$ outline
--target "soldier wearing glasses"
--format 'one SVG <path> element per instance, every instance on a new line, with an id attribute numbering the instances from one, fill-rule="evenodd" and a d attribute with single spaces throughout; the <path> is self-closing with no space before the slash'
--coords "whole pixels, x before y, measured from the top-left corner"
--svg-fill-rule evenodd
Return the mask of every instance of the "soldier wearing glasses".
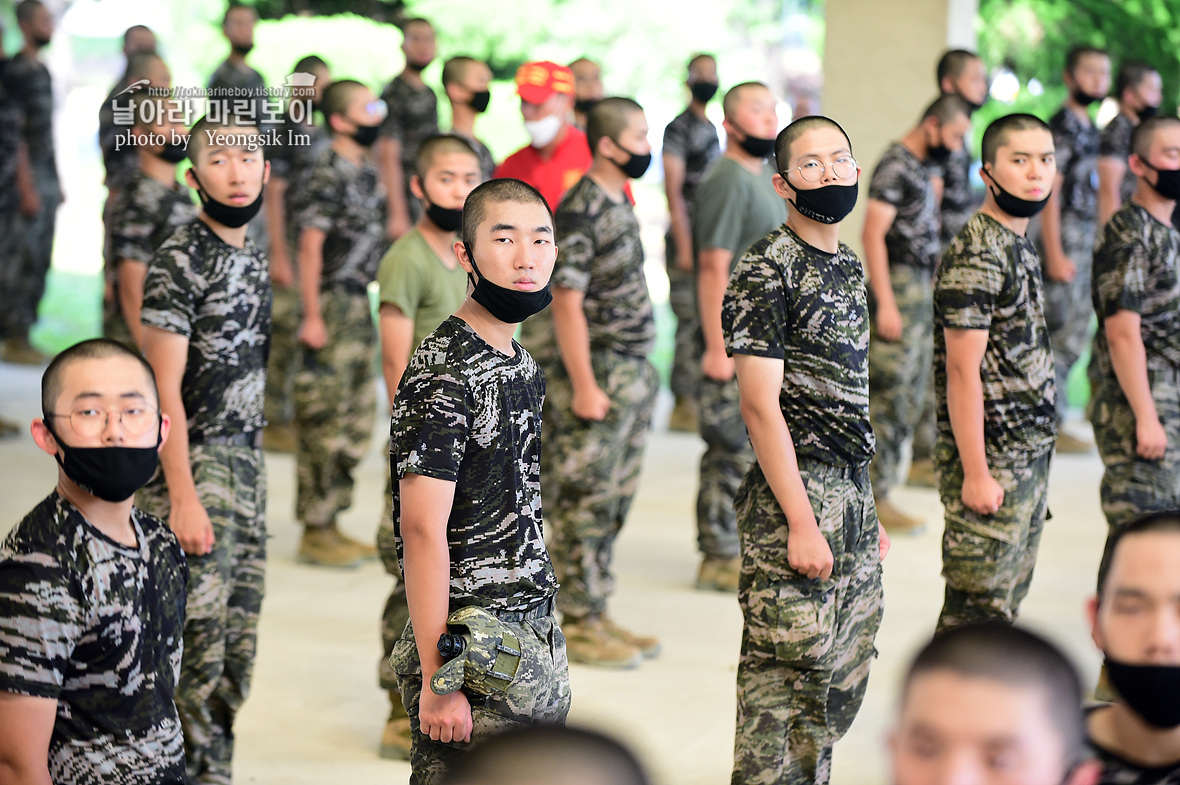
<path id="1" fill-rule="evenodd" d="M 106 338 L 79 343 L 56 356 L 41 380 L 44 418 L 33 420 L 31 431 L 37 446 L 59 462 L 57 487 L 11 531 L 0 547 L 0 626 L 5 644 L 0 649 L 0 769 L 22 782 L 183 783 L 185 775 L 181 725 L 173 698 L 179 674 L 188 570 L 178 539 L 163 522 L 133 507 L 132 495 L 158 467 L 158 449 L 169 433 L 170 419 L 159 412 L 155 377 L 146 360 L 125 346 Z"/>

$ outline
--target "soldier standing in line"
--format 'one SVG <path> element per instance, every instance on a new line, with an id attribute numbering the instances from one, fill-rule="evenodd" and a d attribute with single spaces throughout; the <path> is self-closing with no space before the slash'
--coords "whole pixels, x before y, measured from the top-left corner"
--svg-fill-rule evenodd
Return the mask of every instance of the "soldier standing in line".
<path id="1" fill-rule="evenodd" d="M 475 118 L 486 111 L 490 98 L 489 86 L 492 75 L 491 69 L 483 62 L 470 57 L 460 56 L 449 59 L 443 66 L 442 83 L 452 109 L 452 127 L 450 133 L 460 136 L 474 149 L 479 158 L 482 176 L 481 182 L 491 178 L 495 168 L 495 161 L 490 149 L 475 136 Z"/>
<path id="2" fill-rule="evenodd" d="M 105 173 L 104 183 L 108 191 L 108 203 L 112 203 L 123 185 L 139 168 L 139 159 L 134 147 L 129 145 L 118 146 L 117 141 L 121 130 L 115 123 L 115 109 L 119 98 L 130 85 L 145 78 L 149 80 L 148 85 L 142 85 L 136 92 L 150 86 L 170 87 L 170 76 L 162 60 L 155 60 L 135 57 L 142 54 L 156 55 L 156 37 L 149 27 L 141 25 L 134 25 L 126 30 L 123 37 L 123 52 L 126 58 L 126 65 L 123 73 L 105 99 L 99 110 L 99 144 L 102 154 Z"/>
<path id="3" fill-rule="evenodd" d="M 1131 198 L 1138 186 L 1137 178 L 1128 168 L 1128 159 L 1131 152 L 1131 137 L 1133 130 L 1139 123 L 1156 115 L 1162 99 L 1162 83 L 1160 74 L 1154 67 L 1139 61 L 1129 61 L 1120 65 L 1115 84 L 1115 94 L 1120 112 L 1105 126 L 1100 136 L 1097 167 L 1098 177 L 1098 203 L 1097 222 L 1100 229 L 1120 207 Z"/>
<path id="4" fill-rule="evenodd" d="M 569 63 L 569 68 L 574 77 L 574 89 L 573 122 L 574 126 L 584 131 L 587 129 L 588 115 L 594 104 L 603 99 L 605 93 L 602 78 L 602 70 L 599 64 L 585 57 L 581 57 Z"/>

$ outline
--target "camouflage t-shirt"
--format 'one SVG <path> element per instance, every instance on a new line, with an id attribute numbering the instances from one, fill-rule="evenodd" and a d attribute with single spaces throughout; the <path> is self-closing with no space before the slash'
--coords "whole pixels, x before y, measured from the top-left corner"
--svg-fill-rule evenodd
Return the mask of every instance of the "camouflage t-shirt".
<path id="1" fill-rule="evenodd" d="M 1099 322 L 1092 349 L 1102 378 L 1116 381 L 1104 328 L 1105 319 L 1124 309 L 1141 315 L 1140 329 L 1149 370 L 1180 369 L 1180 234 L 1171 226 L 1158 221 L 1140 205 L 1130 202 L 1117 211 L 1104 228 L 1093 258 L 1092 299 Z"/>
<path id="2" fill-rule="evenodd" d="M 116 123 L 116 106 L 123 112 L 131 106 L 132 94 L 119 95 L 130 84 L 125 73 L 122 78 L 113 86 L 99 110 L 98 127 L 98 138 L 106 175 L 103 183 L 110 189 L 115 190 L 121 189 L 134 173 L 139 170 L 137 146 L 131 144 L 121 143 L 120 135 L 132 131 L 131 125 L 120 125 Z"/>
<path id="3" fill-rule="evenodd" d="M 180 669 L 188 573 L 187 563 L 173 532 L 157 519 L 134 509 L 131 519 L 138 544 L 129 547 L 106 537 L 55 491 L 39 504 L 8 534 L 0 548 L 0 691 L 57 700 L 57 710 L 47 758 L 50 777 L 57 783 L 109 783 L 113 785 L 154 785 L 185 782 L 182 730 L 173 700 Z"/>
<path id="4" fill-rule="evenodd" d="M 428 86 L 417 88 L 411 85 L 399 73 L 386 87 L 381 96 L 388 106 L 388 113 L 381 127 L 381 135 L 401 142 L 401 160 L 407 188 L 410 176 L 416 171 L 416 158 L 420 145 L 426 138 L 439 133 L 436 92 Z"/>
<path id="5" fill-rule="evenodd" d="M 191 190 L 177 182 L 168 187 L 141 170 L 137 170 L 120 192 L 112 209 L 111 230 L 111 255 L 108 266 L 123 260 L 131 260 L 147 264 L 158 247 L 181 226 L 196 218 L 198 210 L 192 199 Z"/>
<path id="6" fill-rule="evenodd" d="M 905 265 L 921 271 L 932 272 L 937 264 L 940 250 L 940 213 L 931 179 L 930 169 L 901 144 L 894 143 L 886 151 L 874 171 L 870 182 L 869 197 L 892 205 L 898 211 L 885 237 L 889 265 Z"/>
<path id="7" fill-rule="evenodd" d="M 29 58 L 22 51 L 8 60 L 3 71 L 4 86 L 9 95 L 15 100 L 23 115 L 23 130 L 30 161 L 35 166 L 48 166 L 56 170 L 54 157 L 53 124 L 53 111 L 54 107 L 52 79 L 47 67 L 35 58 Z"/>
<path id="8" fill-rule="evenodd" d="M 454 498 L 447 526 L 451 570 L 450 583 L 451 608 L 470 605 L 519 612 L 556 593 L 559 586 L 543 539 L 540 485 L 540 420 L 545 378 L 531 356 L 514 342 L 515 357 L 508 357 L 487 344 L 461 319 L 451 316 L 416 349 L 395 396 L 391 424 L 391 463 L 396 544 L 399 561 L 405 560 L 401 531 L 399 479 L 411 473 L 455 483 Z"/>
<path id="9" fill-rule="evenodd" d="M 285 115 L 281 133 L 282 144 L 269 146 L 266 155 L 271 164 L 271 175 L 286 180 L 286 187 L 283 198 L 289 251 L 293 263 L 297 261 L 297 246 L 299 231 L 298 210 L 300 197 L 305 191 L 306 182 L 317 160 L 326 155 L 332 139 L 320 126 L 297 123 Z"/>
<path id="10" fill-rule="evenodd" d="M 1086 739 L 1087 757 L 1095 759 L 1101 763 L 1102 772 L 1094 785 L 1180 785 L 1180 758 L 1170 765 L 1156 766 L 1147 766 L 1127 759 L 1101 746 L 1088 734 Z M 1106 708 L 1106 704 L 1087 708 L 1084 713 L 1088 723 L 1090 717 L 1095 711 Z"/>
<path id="11" fill-rule="evenodd" d="M 594 180 L 585 176 L 563 196 L 555 215 L 558 258 L 551 277 L 551 285 L 582 292 L 591 352 L 611 351 L 635 357 L 645 357 L 651 352 L 655 339 L 655 326 L 652 305 L 643 268 L 644 258 L 639 225 L 632 205 L 626 198 L 617 202 L 611 199 Z M 550 308 L 523 322 L 522 341 L 543 364 L 556 360 L 558 351 Z"/>
<path id="12" fill-rule="evenodd" d="M 4 80 L 3 71 L 9 61 L 0 56 L 0 213 L 14 212 L 19 202 L 16 180 L 18 150 L 21 141 L 22 115 L 20 107 L 9 92 Z"/>
<path id="13" fill-rule="evenodd" d="M 1041 262 L 1032 243 L 988 216 L 977 212 L 954 239 L 941 261 L 935 284 L 934 362 L 939 438 L 939 462 L 948 462 L 958 456 L 947 405 L 947 350 L 944 329 L 987 330 L 989 338 L 980 369 L 983 394 L 984 441 L 989 465 L 1008 466 L 1029 463 L 1052 449 L 1056 435 L 1056 395 L 1053 357 L 1045 322 Z"/>
<path id="14" fill-rule="evenodd" d="M 1084 120 L 1064 106 L 1050 119 L 1049 124 L 1053 133 L 1058 173 L 1063 176 L 1063 186 L 1059 197 L 1063 220 L 1095 222 L 1097 213 L 1097 175 L 1096 168 L 1100 136 L 1098 130 L 1088 118 Z"/>
<path id="15" fill-rule="evenodd" d="M 976 209 L 976 198 L 971 188 L 970 177 L 972 158 L 968 150 L 964 148 L 957 151 L 953 151 L 941 170 L 943 182 L 943 192 L 940 206 L 941 224 L 940 242 L 943 247 L 947 246 L 969 219 Z"/>
<path id="16" fill-rule="evenodd" d="M 682 192 L 691 212 L 695 202 L 696 190 L 710 164 L 714 162 L 721 154 L 717 130 L 711 121 L 699 117 L 687 108 L 666 126 L 663 138 L 663 154 L 672 156 L 685 162 L 685 176 Z"/>
<path id="17" fill-rule="evenodd" d="M 381 257 L 388 245 L 384 234 L 385 192 L 376 167 L 367 156 L 358 167 L 330 148 L 316 162 L 296 197 L 298 225 L 302 228 L 315 228 L 326 234 L 322 250 L 321 286 L 326 289 L 336 287 L 362 293 L 375 278 Z"/>
<path id="18" fill-rule="evenodd" d="M 272 126 L 277 123 L 268 121 L 268 104 L 265 81 L 258 71 L 245 64 L 239 69 L 226 60 L 216 70 L 210 77 L 208 88 L 212 91 L 221 91 L 220 94 L 211 92 L 208 100 L 223 102 L 223 106 L 231 113 L 239 116 L 244 120 L 252 121 L 260 128 Z"/>
<path id="19" fill-rule="evenodd" d="M 733 270 L 723 303 L 722 320 L 729 353 L 780 359 L 785 363 L 779 402 L 798 455 L 832 465 L 857 466 L 867 463 L 876 451 L 875 438 L 869 422 L 868 367 L 869 326 L 864 267 L 851 249 L 841 243 L 838 252 L 832 255 L 806 244 L 785 224 L 751 246 Z"/>
<path id="20" fill-rule="evenodd" d="M 1108 124 L 1101 132 L 1098 151 L 1098 156 L 1117 159 L 1126 165 L 1131 151 L 1131 137 L 1136 124 L 1128 117 L 1120 112 Z M 1129 202 L 1137 187 L 1137 177 L 1128 166 L 1119 188 L 1122 204 Z"/>
<path id="21" fill-rule="evenodd" d="M 248 239 L 243 249 L 225 243 L 199 218 L 178 229 L 153 255 L 147 273 L 141 323 L 189 338 L 186 366 L 181 387 L 190 438 L 234 435 L 263 428 L 263 399 L 271 322 L 272 295 L 266 256 Z"/>

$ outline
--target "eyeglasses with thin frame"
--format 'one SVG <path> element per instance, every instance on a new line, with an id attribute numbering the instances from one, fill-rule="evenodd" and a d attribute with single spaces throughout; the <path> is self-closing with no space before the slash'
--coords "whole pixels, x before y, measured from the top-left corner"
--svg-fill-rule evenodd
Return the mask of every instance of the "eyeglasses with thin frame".
<path id="1" fill-rule="evenodd" d="M 129 437 L 137 437 L 149 431 L 159 421 L 159 410 L 145 405 L 134 405 L 115 410 L 108 410 L 91 406 L 80 407 L 68 413 L 58 413 L 46 412 L 46 417 L 64 417 L 68 419 L 74 432 L 84 438 L 98 438 L 108 426 L 111 412 L 117 413 L 119 423 Z"/>
<path id="2" fill-rule="evenodd" d="M 839 157 L 827 164 L 817 158 L 810 158 L 804 159 L 795 167 L 806 182 L 815 183 L 823 180 L 829 167 L 836 178 L 842 180 L 855 176 L 859 163 L 850 155 Z"/>

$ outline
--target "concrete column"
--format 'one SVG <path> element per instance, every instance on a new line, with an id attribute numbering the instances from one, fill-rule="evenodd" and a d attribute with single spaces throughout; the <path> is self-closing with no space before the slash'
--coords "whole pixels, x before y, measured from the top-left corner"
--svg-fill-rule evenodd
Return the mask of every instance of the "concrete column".
<path id="1" fill-rule="evenodd" d="M 871 173 L 886 147 L 916 124 L 923 109 L 938 95 L 935 73 L 938 58 L 948 47 L 975 49 L 974 21 L 979 0 L 827 0 L 823 68 L 822 113 L 838 121 L 851 137 L 854 154 L 863 169 L 858 207 L 842 224 L 841 239 L 861 253 L 860 235 Z"/>

